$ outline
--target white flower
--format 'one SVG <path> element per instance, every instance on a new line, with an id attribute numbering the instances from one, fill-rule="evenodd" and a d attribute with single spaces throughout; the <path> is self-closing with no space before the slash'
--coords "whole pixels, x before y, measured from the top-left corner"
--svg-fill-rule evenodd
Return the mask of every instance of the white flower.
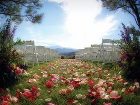
<path id="1" fill-rule="evenodd" d="M 104 97 L 104 99 L 110 99 L 109 95 L 106 94 Z"/>
<path id="2" fill-rule="evenodd" d="M 26 71 L 24 71 L 23 75 L 27 76 L 31 75 Z"/>
<path id="3" fill-rule="evenodd" d="M 49 102 L 53 99 L 50 98 L 45 99 L 46 102 Z"/>
<path id="4" fill-rule="evenodd" d="M 81 99 L 83 95 L 82 94 L 78 94 L 76 95 L 77 99 Z"/>
<path id="5" fill-rule="evenodd" d="M 74 104 L 78 102 L 78 100 L 74 100 L 73 104 L 74 102 Z"/>
<path id="6" fill-rule="evenodd" d="M 43 74 L 43 76 L 41 77 L 47 78 L 49 76 L 47 74 Z"/>
<path id="7" fill-rule="evenodd" d="M 69 87 L 68 85 L 68 89 L 72 91 L 74 90 L 74 88 L 71 84 Z"/>
<path id="8" fill-rule="evenodd" d="M 124 82 L 124 85 L 127 85 L 128 83 L 129 82 Z"/>
<path id="9" fill-rule="evenodd" d="M 17 103 L 18 99 L 17 97 L 13 96 L 11 96 L 10 99 L 12 102 Z"/>
<path id="10" fill-rule="evenodd" d="M 84 74 L 81 74 L 82 77 L 86 77 L 86 74 L 82 73 Z"/>
<path id="11" fill-rule="evenodd" d="M 135 88 L 140 88 L 139 82 L 135 82 L 134 85 L 137 87 Z"/>
<path id="12" fill-rule="evenodd" d="M 120 91 L 125 92 L 126 88 L 122 88 L 122 90 Z"/>

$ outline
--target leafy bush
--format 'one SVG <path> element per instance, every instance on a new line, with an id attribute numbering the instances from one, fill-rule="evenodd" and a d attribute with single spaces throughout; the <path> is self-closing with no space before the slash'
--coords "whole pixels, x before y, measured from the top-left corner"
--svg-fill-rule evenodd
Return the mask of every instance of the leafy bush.
<path id="1" fill-rule="evenodd" d="M 140 44 L 139 39 L 140 31 L 136 30 L 134 27 L 130 28 L 131 27 L 125 27 L 127 26 L 123 25 L 123 31 L 121 33 L 122 38 L 122 42 L 120 46 L 121 48 L 121 53 L 120 64 L 123 70 L 123 74 L 126 79 L 132 81 L 136 80 L 139 81 L 140 81 L 140 66 L 139 68 L 140 62 Z"/>
<path id="2" fill-rule="evenodd" d="M 5 25 L 3 25 L 0 29 L 0 87 L 5 88 L 9 86 L 10 86 L 16 82 L 17 78 L 15 72 L 14 74 L 14 69 L 11 65 L 14 63 L 16 63 L 20 61 L 21 61 L 21 57 L 20 56 L 13 48 L 13 47 L 15 43 L 13 40 L 15 29 L 16 28 L 11 29 L 11 24 L 9 20 L 8 20 Z"/>

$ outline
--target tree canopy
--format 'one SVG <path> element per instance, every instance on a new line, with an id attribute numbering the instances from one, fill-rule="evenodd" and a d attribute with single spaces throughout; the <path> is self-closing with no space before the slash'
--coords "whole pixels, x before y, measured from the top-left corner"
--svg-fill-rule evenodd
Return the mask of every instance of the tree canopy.
<path id="1" fill-rule="evenodd" d="M 42 18 L 43 14 L 39 14 L 38 11 L 42 6 L 42 4 L 41 0 L 0 0 L 0 18 L 9 18 L 13 21 L 17 23 L 21 23 L 23 20 L 27 20 L 32 22 L 33 23 L 40 23 Z"/>
<path id="2" fill-rule="evenodd" d="M 111 10 L 116 10 L 121 8 L 123 10 L 127 12 L 133 16 L 140 30 L 140 0 L 100 0 L 102 1 L 104 6 Z"/>

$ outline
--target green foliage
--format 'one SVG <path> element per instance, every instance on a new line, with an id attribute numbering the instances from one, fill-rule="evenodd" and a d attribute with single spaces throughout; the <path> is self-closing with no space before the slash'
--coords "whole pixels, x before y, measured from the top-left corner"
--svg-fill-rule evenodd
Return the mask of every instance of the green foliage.
<path id="1" fill-rule="evenodd" d="M 24 41 L 20 40 L 22 39 L 17 38 L 17 39 L 14 43 L 14 45 L 20 45 L 24 44 Z"/>
<path id="2" fill-rule="evenodd" d="M 40 23 L 42 16 L 43 15 L 38 13 L 38 8 L 39 10 L 42 6 L 42 4 L 41 0 L 0 0 L 0 15 L 2 16 L 6 16 L 4 17 L 9 18 L 13 21 L 17 23 L 19 23 L 23 21 L 23 20 L 27 20 L 32 22 L 33 23 Z"/>
<path id="3" fill-rule="evenodd" d="M 21 57 L 17 52 L 14 48 L 13 50 L 14 45 L 16 45 L 20 43 L 20 40 L 17 40 L 15 43 L 13 39 L 14 36 L 15 28 L 11 29 L 11 25 L 10 21 L 6 21 L 8 22 L 0 29 L 0 57 L 1 61 L 0 63 L 3 64 L 9 65 L 13 63 L 19 63 L 17 62 L 21 61 Z"/>
<path id="4" fill-rule="evenodd" d="M 16 28 L 11 29 L 11 25 L 10 21 L 6 21 L 8 22 L 0 29 L 0 87 L 5 88 L 13 84 L 14 84 L 17 79 L 16 75 L 13 70 L 13 67 L 10 66 L 14 63 L 19 63 L 20 60 L 21 62 L 21 58 L 20 55 L 16 52 L 17 51 L 13 49 L 13 47 L 15 43 L 13 40 L 15 29 Z"/>
<path id="5" fill-rule="evenodd" d="M 140 45 L 139 38 L 140 32 L 133 27 L 131 28 L 127 27 L 126 28 L 124 24 L 123 26 L 122 37 L 122 41 L 121 46 L 120 46 L 122 51 L 121 54 L 121 59 L 120 64 L 122 68 L 124 73 L 124 77 L 128 80 L 135 80 L 135 79 L 139 81 L 140 81 L 140 67 L 139 69 L 140 61 Z"/>
<path id="6" fill-rule="evenodd" d="M 123 100 L 118 101 L 112 100 L 112 105 L 139 105 L 140 103 L 139 101 L 140 97 L 137 96 L 133 94 L 125 96 L 121 99 Z"/>
<path id="7" fill-rule="evenodd" d="M 121 9 L 130 14 L 133 16 L 136 22 L 136 23 L 139 27 L 140 30 L 140 1 L 138 0 L 100 0 L 102 1 L 104 6 L 111 10 L 114 10 Z"/>
<path id="8" fill-rule="evenodd" d="M 112 63 L 102 63 L 102 68 L 105 69 L 110 69 L 114 67 L 116 65 Z"/>
<path id="9" fill-rule="evenodd" d="M 13 42 L 13 37 L 15 29 L 14 28 L 11 32 L 11 26 L 9 21 L 1 28 L 0 33 L 0 56 L 1 62 L 0 63 L 3 64 L 10 64 L 11 62 L 11 56 L 13 51 L 12 51 L 14 40 Z"/>

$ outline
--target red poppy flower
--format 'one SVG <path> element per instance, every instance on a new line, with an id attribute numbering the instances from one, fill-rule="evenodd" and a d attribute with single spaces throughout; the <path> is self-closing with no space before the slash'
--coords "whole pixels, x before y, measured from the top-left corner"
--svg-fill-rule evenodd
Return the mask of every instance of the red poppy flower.
<path id="1" fill-rule="evenodd" d="M 107 86 L 110 87 L 111 87 L 115 84 L 112 82 L 107 82 Z"/>
<path id="2" fill-rule="evenodd" d="M 78 88 L 80 86 L 79 81 L 71 81 L 71 83 L 70 83 L 74 88 Z"/>
<path id="3" fill-rule="evenodd" d="M 38 88 L 34 86 L 31 88 L 31 90 L 32 94 L 36 96 L 38 92 Z"/>
<path id="4" fill-rule="evenodd" d="M 16 75 L 21 75 L 23 73 L 23 69 L 20 69 L 18 66 L 15 71 Z"/>
<path id="5" fill-rule="evenodd" d="M 32 97 L 32 93 L 29 89 L 27 92 L 27 90 L 23 92 L 23 96 L 29 99 L 33 98 Z"/>
<path id="6" fill-rule="evenodd" d="M 3 101 L 10 101 L 10 96 L 6 95 L 7 96 L 3 96 L 1 97 Z"/>
<path id="7" fill-rule="evenodd" d="M 22 94 L 24 97 L 31 101 L 33 101 L 37 98 L 39 91 L 38 93 L 38 88 L 34 86 L 30 89 L 32 90 L 27 89 L 26 88 Z"/>
<path id="8" fill-rule="evenodd" d="M 90 88 L 90 90 L 88 94 L 88 95 L 91 99 L 96 98 L 96 99 L 100 98 L 100 93 L 96 91 L 98 90 L 94 88 Z"/>
<path id="9" fill-rule="evenodd" d="M 68 99 L 67 102 L 68 105 L 70 105 L 74 104 L 74 101 L 76 100 L 72 99 Z"/>
<path id="10" fill-rule="evenodd" d="M 54 85 L 53 81 L 50 80 L 45 82 L 45 86 L 48 88 L 50 88 L 54 87 Z"/>
<path id="11" fill-rule="evenodd" d="M 91 87 L 95 86 L 94 85 L 94 81 L 92 80 L 88 80 L 88 85 Z"/>
<path id="12" fill-rule="evenodd" d="M 10 102 L 8 101 L 2 101 L 1 105 L 10 105 Z"/>
<path id="13" fill-rule="evenodd" d="M 116 100 L 121 99 L 121 97 L 118 93 L 118 91 L 111 91 L 110 93 L 110 97 L 111 99 L 115 99 Z"/>

